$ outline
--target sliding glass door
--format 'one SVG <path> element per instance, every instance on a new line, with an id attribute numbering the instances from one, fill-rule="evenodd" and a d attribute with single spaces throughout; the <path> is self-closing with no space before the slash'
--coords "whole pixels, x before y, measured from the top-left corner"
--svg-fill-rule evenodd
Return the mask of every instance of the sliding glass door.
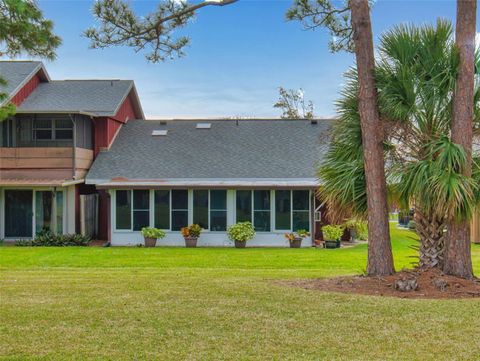
<path id="1" fill-rule="evenodd" d="M 37 233 L 43 230 L 50 230 L 58 234 L 63 234 L 63 208 L 64 199 L 62 191 L 53 192 L 49 190 L 7 190 L 5 192 L 5 237 L 14 238 L 31 238 Z"/>
<path id="2" fill-rule="evenodd" d="M 51 191 L 48 190 L 44 191 L 35 191 L 35 231 L 37 233 L 43 230 L 50 230 L 58 234 L 63 234 L 63 192 L 59 191 L 55 193 Z"/>
<path id="3" fill-rule="evenodd" d="M 24 237 L 29 238 L 33 236 L 32 232 L 33 214 L 32 208 L 33 198 L 33 190 L 5 190 L 5 237 L 15 237 L 22 238 Z"/>

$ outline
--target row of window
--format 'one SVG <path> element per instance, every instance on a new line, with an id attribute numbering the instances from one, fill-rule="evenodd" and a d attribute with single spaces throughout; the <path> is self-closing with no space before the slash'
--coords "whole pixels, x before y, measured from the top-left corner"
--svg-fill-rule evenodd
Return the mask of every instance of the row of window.
<path id="1" fill-rule="evenodd" d="M 33 139 L 38 140 L 73 140 L 73 123 L 68 119 L 40 119 L 34 122 L 33 135 Z"/>
<path id="2" fill-rule="evenodd" d="M 270 190 L 237 190 L 235 198 L 236 216 L 236 222 L 252 221 L 256 231 L 263 232 L 268 232 L 272 230 L 293 230 L 304 229 L 309 230 L 310 221 L 309 190 L 274 190 L 274 201 L 272 205 Z M 154 227 L 166 230 L 178 231 L 183 227 L 188 225 L 189 217 L 189 192 L 185 189 L 177 190 L 153 190 L 153 211 Z M 145 227 L 150 225 L 150 190 L 116 190 L 115 218 L 117 230 L 131 230 L 138 231 Z M 227 227 L 227 190 L 192 190 L 192 216 L 193 222 L 210 231 L 225 231 Z M 272 212 L 274 212 L 274 225 L 271 224 Z"/>

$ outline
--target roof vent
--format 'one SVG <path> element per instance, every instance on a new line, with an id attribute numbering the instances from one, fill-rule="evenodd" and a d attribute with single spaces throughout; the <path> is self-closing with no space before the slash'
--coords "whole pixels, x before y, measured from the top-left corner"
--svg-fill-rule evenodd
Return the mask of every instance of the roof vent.
<path id="1" fill-rule="evenodd" d="M 167 125 L 167 121 L 165 120 L 160 120 L 159 124 L 162 125 Z"/>
<path id="2" fill-rule="evenodd" d="M 152 132 L 152 136 L 166 136 L 168 132 L 168 130 L 153 130 Z"/>
<path id="3" fill-rule="evenodd" d="M 311 119 L 311 124 L 313 125 L 317 125 L 318 124 L 318 120 L 316 119 Z"/>
<path id="4" fill-rule="evenodd" d="M 197 129 L 210 129 L 211 127 L 211 123 L 197 123 L 196 128 Z"/>

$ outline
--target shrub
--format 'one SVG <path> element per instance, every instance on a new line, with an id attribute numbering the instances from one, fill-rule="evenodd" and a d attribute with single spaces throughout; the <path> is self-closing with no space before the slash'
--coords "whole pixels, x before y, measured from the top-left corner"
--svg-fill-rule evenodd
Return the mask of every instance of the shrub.
<path id="1" fill-rule="evenodd" d="M 408 223 L 408 228 L 411 230 L 415 231 L 416 229 L 416 225 L 415 221 L 411 220 Z"/>
<path id="2" fill-rule="evenodd" d="M 181 228 L 181 233 L 183 237 L 188 238 L 186 237 L 198 238 L 200 235 L 203 229 L 197 224 L 196 224 L 189 225 L 191 226 Z"/>
<path id="3" fill-rule="evenodd" d="M 310 233 L 304 229 L 300 229 L 295 232 L 287 233 L 285 234 L 285 238 L 291 242 L 292 242 L 296 239 L 302 238 L 300 239 L 310 236 Z"/>
<path id="4" fill-rule="evenodd" d="M 79 234 L 72 234 L 58 235 L 48 229 L 43 229 L 42 231 L 38 232 L 33 240 L 20 240 L 15 243 L 18 246 L 30 246 L 37 247 L 41 246 L 52 247 L 81 246 L 88 246 L 91 240 L 89 237 L 83 236 Z"/>
<path id="5" fill-rule="evenodd" d="M 251 222 L 241 222 L 231 226 L 227 228 L 227 234 L 230 240 L 235 241 L 245 242 L 254 238 L 255 236 L 255 231 L 253 226 Z"/>
<path id="6" fill-rule="evenodd" d="M 344 225 L 344 226 L 354 232 L 352 234 L 354 237 L 354 239 L 359 240 L 365 241 L 368 240 L 368 231 L 367 222 L 361 220 L 355 219 L 349 219 Z"/>
<path id="7" fill-rule="evenodd" d="M 161 239 L 165 237 L 166 235 L 166 233 L 162 230 L 156 228 L 150 227 L 145 227 L 141 229 L 141 231 L 142 235 L 146 238 L 150 238 Z"/>
<path id="8" fill-rule="evenodd" d="M 344 230 L 342 226 L 336 225 L 327 225 L 322 227 L 322 229 L 323 235 L 325 240 L 339 240 L 340 238 L 343 234 Z"/>

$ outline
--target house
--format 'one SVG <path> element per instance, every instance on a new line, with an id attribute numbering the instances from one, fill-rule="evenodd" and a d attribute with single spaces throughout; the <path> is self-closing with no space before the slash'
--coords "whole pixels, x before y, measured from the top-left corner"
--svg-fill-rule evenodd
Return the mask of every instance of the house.
<path id="1" fill-rule="evenodd" d="M 283 233 L 306 228 L 312 234 L 311 239 L 302 243 L 308 247 L 321 236 L 320 228 L 326 213 L 315 194 L 318 184 L 315 170 L 325 153 L 333 120 L 224 119 L 212 120 L 146 120 L 132 80 L 52 80 L 41 62 L 29 61 L 0 61 L 0 74 L 8 83 L 1 91 L 8 95 L 4 102 L 13 102 L 17 107 L 16 115 L 0 123 L 0 239 L 30 238 L 45 227 L 60 233 L 79 233 L 85 221 L 84 197 L 93 197 L 97 216 L 92 219 L 99 226 L 95 236 L 99 239 L 108 240 L 114 245 L 134 245 L 144 243 L 140 231 L 142 227 L 151 226 L 165 230 L 167 234 L 161 245 L 184 245 L 179 229 L 191 223 L 199 223 L 205 230 L 199 242 L 205 246 L 232 246 L 226 234 L 227 227 L 239 221 L 252 221 L 258 234 L 250 245 L 257 246 L 289 246 Z M 480 243 L 480 223 L 478 213 L 472 224 L 472 239 Z"/>
<path id="2" fill-rule="evenodd" d="M 319 221 L 319 215 L 315 216 L 320 206 L 315 196 L 317 186 L 316 165 L 323 157 L 329 140 L 322 136 L 328 134 L 333 120 L 222 120 L 140 120 L 130 121 L 122 127 L 113 145 L 107 150 L 101 151 L 87 175 L 86 184 L 108 191 L 110 198 L 110 239 L 113 245 L 132 245 L 144 243 L 140 231 L 143 227 L 150 226 L 165 230 L 168 236 L 161 241 L 161 245 L 183 245 L 184 241 L 179 231 L 181 227 L 194 223 L 201 225 L 205 231 L 199 242 L 205 246 L 229 246 L 233 244 L 225 234 L 228 226 L 241 221 L 250 221 L 254 224 L 257 234 L 251 246 L 284 246 L 289 245 L 283 233 L 305 228 L 313 233 L 315 221 Z M 311 239 L 302 244 L 311 247 Z"/>
<path id="3" fill-rule="evenodd" d="M 145 119 L 133 80 L 52 80 L 41 62 L 31 61 L 0 61 L 0 75 L 9 83 L 0 90 L 8 96 L 2 103 L 11 102 L 17 106 L 16 115 L 0 123 L 0 238 L 30 238 L 43 227 L 53 229 L 60 233 L 79 233 L 79 195 L 98 193 L 95 188 L 84 184 L 86 175 L 93 161 L 103 148 L 108 150 L 120 129 L 131 119 Z M 99 192 L 100 220 L 99 237 L 107 237 L 106 221 L 101 220 L 106 197 Z"/>

